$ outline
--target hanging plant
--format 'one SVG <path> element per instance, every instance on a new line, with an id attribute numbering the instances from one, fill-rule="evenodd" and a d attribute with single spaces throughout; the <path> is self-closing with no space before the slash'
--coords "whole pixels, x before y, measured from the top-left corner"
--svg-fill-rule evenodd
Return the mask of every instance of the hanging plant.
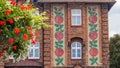
<path id="1" fill-rule="evenodd" d="M 37 9 L 32 7 L 32 5 L 28 3 L 23 4 L 20 2 L 17 3 L 13 0 L 9 1 L 5 0 L 0 0 L 0 57 L 4 57 L 3 58 L 10 56 L 12 54 L 13 57 L 15 61 L 18 61 L 22 59 L 26 59 L 25 58 L 27 55 L 28 47 L 30 43 L 30 39 L 34 45 L 35 43 L 34 35 L 35 36 L 33 33 L 35 30 L 36 29 L 41 29 L 41 27 L 45 27 L 49 26 L 42 21 L 47 19 L 46 14 L 45 12 L 39 14 L 34 12 L 37 10 L 39 9 Z"/>

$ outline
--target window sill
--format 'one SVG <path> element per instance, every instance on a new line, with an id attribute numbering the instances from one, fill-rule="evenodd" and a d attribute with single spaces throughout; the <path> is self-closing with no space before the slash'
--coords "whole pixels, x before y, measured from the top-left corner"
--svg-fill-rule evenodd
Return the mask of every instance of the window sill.
<path id="1" fill-rule="evenodd" d="M 71 60 L 82 60 L 82 58 L 71 58 Z"/>
<path id="2" fill-rule="evenodd" d="M 32 58 L 28 57 L 28 59 L 41 59 L 39 58 Z"/>
<path id="3" fill-rule="evenodd" d="M 75 27 L 73 26 L 77 27 L 81 27 L 83 25 L 80 24 L 76 25 L 78 24 L 74 25 L 72 23 L 71 27 L 72 26 Z"/>

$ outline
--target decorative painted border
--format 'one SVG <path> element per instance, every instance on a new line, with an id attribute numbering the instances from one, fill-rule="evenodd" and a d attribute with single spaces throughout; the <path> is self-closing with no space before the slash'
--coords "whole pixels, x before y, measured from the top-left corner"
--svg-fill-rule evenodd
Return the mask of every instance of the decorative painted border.
<path id="1" fill-rule="evenodd" d="M 60 66 L 64 66 L 65 64 L 65 28 L 64 30 L 65 26 L 65 22 L 64 17 L 65 19 L 64 10 L 64 6 L 53 6 L 53 37 L 54 37 L 53 41 L 54 39 L 53 44 L 53 59 L 54 61 L 53 62 L 54 66 L 59 67 Z"/>
<path id="2" fill-rule="evenodd" d="M 99 34 L 99 25 L 100 25 L 98 20 L 99 16 L 98 14 L 99 12 L 99 7 L 97 6 L 88 6 L 87 9 L 87 19 L 88 33 L 88 65 L 91 66 L 99 66 L 100 62 L 100 48 L 99 41 L 100 43 L 99 39 L 100 41 Z"/>

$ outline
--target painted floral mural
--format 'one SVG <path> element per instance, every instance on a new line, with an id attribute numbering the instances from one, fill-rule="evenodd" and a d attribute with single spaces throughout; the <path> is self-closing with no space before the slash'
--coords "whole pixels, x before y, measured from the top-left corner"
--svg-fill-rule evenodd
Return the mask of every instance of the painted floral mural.
<path id="1" fill-rule="evenodd" d="M 54 65 L 57 66 L 63 66 L 65 62 L 64 58 L 65 60 L 65 57 L 64 52 L 65 54 L 64 50 L 65 52 L 64 39 L 64 7 L 62 6 L 54 6 L 53 9 L 54 19 L 53 17 L 54 21 L 54 35 L 53 33 L 54 39 L 54 47 L 53 45 L 54 49 Z"/>
<path id="2" fill-rule="evenodd" d="M 87 6 L 88 15 L 87 13 L 88 23 L 88 65 L 92 66 L 96 66 L 100 63 L 99 60 L 100 59 L 99 52 L 99 48 L 100 50 L 99 45 L 99 28 L 98 15 L 98 7 L 96 6 L 89 6 L 88 8 Z"/>

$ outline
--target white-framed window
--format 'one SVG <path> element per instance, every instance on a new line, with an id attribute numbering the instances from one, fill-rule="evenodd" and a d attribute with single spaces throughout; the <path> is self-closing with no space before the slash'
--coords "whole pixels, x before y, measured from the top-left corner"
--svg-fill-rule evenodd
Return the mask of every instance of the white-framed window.
<path id="1" fill-rule="evenodd" d="M 35 43 L 37 44 L 33 44 L 31 43 L 29 47 L 28 59 L 39 59 L 40 57 L 40 43 L 38 42 Z"/>
<path id="2" fill-rule="evenodd" d="M 81 59 L 82 57 L 82 46 L 80 42 L 72 42 L 71 47 L 71 58 L 74 59 Z"/>
<path id="3" fill-rule="evenodd" d="M 13 59 L 13 54 L 12 52 L 10 56 L 9 54 L 9 59 Z"/>
<path id="4" fill-rule="evenodd" d="M 82 21 L 81 14 L 81 9 L 72 9 L 71 12 L 71 18 L 72 22 L 71 20 L 72 24 L 73 25 L 81 25 L 81 19 Z"/>

